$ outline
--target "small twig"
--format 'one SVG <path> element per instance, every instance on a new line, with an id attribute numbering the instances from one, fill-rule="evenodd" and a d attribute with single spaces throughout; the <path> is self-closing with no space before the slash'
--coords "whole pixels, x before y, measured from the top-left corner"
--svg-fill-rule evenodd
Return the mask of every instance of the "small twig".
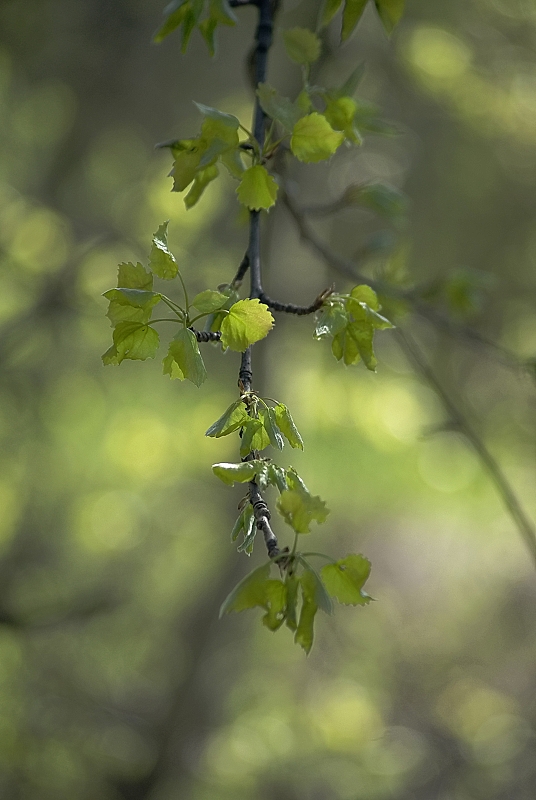
<path id="1" fill-rule="evenodd" d="M 234 278 L 230 285 L 234 289 L 238 289 L 249 268 L 249 254 L 250 253 L 246 252 Z"/>
<path id="2" fill-rule="evenodd" d="M 281 303 L 270 298 L 263 292 L 259 295 L 259 299 L 270 308 L 274 311 L 297 315 L 299 316 L 312 314 L 320 309 L 325 301 L 334 291 L 332 287 L 321 292 L 311 305 L 307 306 L 301 306 L 290 303 Z"/>
<path id="3" fill-rule="evenodd" d="M 221 339 L 221 332 L 219 331 L 214 332 L 210 331 L 201 331 L 191 327 L 189 329 L 196 337 L 197 341 L 201 343 L 214 342 L 219 342 Z"/>
<path id="4" fill-rule="evenodd" d="M 482 439 L 473 428 L 450 396 L 446 391 L 416 345 L 407 334 L 398 328 L 393 332 L 401 348 L 418 372 L 422 375 L 438 396 L 449 416 L 449 420 L 466 438 L 487 470 L 490 477 L 508 512 L 515 524 L 528 549 L 535 566 L 536 566 L 536 530 L 521 505 L 513 489 L 498 463 L 490 452 Z"/>

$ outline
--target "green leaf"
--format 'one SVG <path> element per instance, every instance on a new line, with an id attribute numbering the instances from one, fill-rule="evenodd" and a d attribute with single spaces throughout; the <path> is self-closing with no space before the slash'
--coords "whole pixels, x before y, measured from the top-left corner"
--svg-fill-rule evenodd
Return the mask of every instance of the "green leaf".
<path id="1" fill-rule="evenodd" d="M 238 612 L 264 604 L 266 593 L 266 584 L 269 578 L 271 564 L 269 563 L 261 566 L 254 570 L 238 583 L 225 600 L 221 606 L 219 616 L 233 612 Z"/>
<path id="2" fill-rule="evenodd" d="M 209 184 L 218 177 L 219 173 L 218 167 L 215 165 L 211 165 L 198 171 L 195 177 L 191 188 L 184 200 L 186 208 L 189 209 L 196 205 Z"/>
<path id="3" fill-rule="evenodd" d="M 276 487 L 281 493 L 287 489 L 286 473 L 284 469 L 272 463 L 267 463 L 266 468 L 262 475 L 262 480 L 258 479 L 259 487 L 262 491 L 269 485 Z"/>
<path id="4" fill-rule="evenodd" d="M 250 521 L 254 517 L 252 505 L 249 501 L 241 511 L 232 530 L 231 537 L 231 541 L 235 542 L 242 530 L 244 530 L 247 537 L 250 527 Z"/>
<path id="5" fill-rule="evenodd" d="M 287 471 L 287 489 L 283 491 L 277 501 L 277 508 L 285 520 L 296 532 L 301 534 L 310 533 L 310 525 L 313 520 L 320 524 L 325 521 L 329 513 L 325 503 L 319 496 L 312 496 L 303 482 L 292 468 Z"/>
<path id="6" fill-rule="evenodd" d="M 277 424 L 279 428 L 288 441 L 292 448 L 295 448 L 303 450 L 303 441 L 288 409 L 284 404 L 280 403 L 274 408 L 274 413 Z"/>
<path id="7" fill-rule="evenodd" d="M 204 436 L 214 438 L 218 438 L 232 433 L 242 426 L 250 419 L 246 411 L 246 407 L 243 401 L 239 399 L 230 405 L 221 417 L 209 427 Z"/>
<path id="8" fill-rule="evenodd" d="M 267 609 L 267 613 L 263 617 L 263 623 L 269 630 L 274 631 L 278 630 L 285 620 L 285 614 L 287 603 L 287 586 L 280 580 L 268 580 L 265 585 L 265 597 L 263 606 Z"/>
<path id="9" fill-rule="evenodd" d="M 286 581 L 287 593 L 287 599 L 285 613 L 286 624 L 289 629 L 296 632 L 297 626 L 297 610 L 298 592 L 300 584 L 298 577 L 295 575 L 287 575 Z"/>
<path id="10" fill-rule="evenodd" d="M 401 18 L 404 12 L 405 0 L 375 0 L 375 4 L 384 27 L 388 34 L 391 34 L 394 28 Z"/>
<path id="11" fill-rule="evenodd" d="M 234 148 L 225 152 L 220 155 L 220 160 L 229 173 L 232 177 L 240 179 L 245 169 L 243 161 L 242 162 L 241 152 L 238 148 Z"/>
<path id="12" fill-rule="evenodd" d="M 335 336 L 347 326 L 348 322 L 348 315 L 342 303 L 338 302 L 326 302 L 316 314 L 316 323 L 314 335 L 316 339 L 320 339 L 329 336 Z"/>
<path id="13" fill-rule="evenodd" d="M 215 33 L 218 23 L 216 19 L 210 17 L 199 23 L 199 29 L 207 45 L 211 56 L 215 56 Z"/>
<path id="14" fill-rule="evenodd" d="M 164 360 L 164 374 L 169 374 L 171 378 L 185 379 L 189 380 L 198 387 L 206 380 L 207 375 L 204 363 L 199 348 L 197 340 L 194 333 L 186 328 L 182 328 L 170 342 L 168 354 Z"/>
<path id="15" fill-rule="evenodd" d="M 334 131 L 325 117 L 317 112 L 313 112 L 299 120 L 293 128 L 291 140 L 291 149 L 294 155 L 301 161 L 307 163 L 316 162 L 330 158 L 342 143 L 344 139 L 344 134 Z"/>
<path id="16" fill-rule="evenodd" d="M 405 195 L 393 187 L 377 183 L 376 184 L 356 185 L 348 187 L 344 192 L 343 199 L 346 205 L 358 205 L 369 209 L 380 215 L 396 222 L 404 216 L 407 210 L 407 199 Z"/>
<path id="17" fill-rule="evenodd" d="M 211 313 L 224 307 L 228 300 L 227 296 L 218 291 L 209 289 L 197 294 L 193 299 L 191 304 L 202 313 Z"/>
<path id="18" fill-rule="evenodd" d="M 316 583 L 312 574 L 310 571 L 306 571 L 299 577 L 302 595 L 302 606 L 298 626 L 295 635 L 295 642 L 299 644 L 304 650 L 308 654 L 311 650 L 314 638 L 314 621 L 318 608 L 315 599 Z"/>
<path id="19" fill-rule="evenodd" d="M 118 323 L 113 332 L 113 346 L 103 355 L 104 364 L 119 364 L 124 360 L 144 360 L 155 357 L 159 344 L 159 336 L 156 330 L 142 323 L 125 321 Z"/>
<path id="20" fill-rule="evenodd" d="M 284 442 L 283 437 L 275 416 L 274 410 L 270 408 L 260 407 L 258 412 L 259 416 L 262 421 L 263 426 L 268 436 L 270 444 L 277 449 L 282 450 L 284 446 Z"/>
<path id="21" fill-rule="evenodd" d="M 194 103 L 198 109 L 204 116 L 217 122 L 223 125 L 225 127 L 237 131 L 240 125 L 238 118 L 233 115 L 228 114 L 219 110 L 194 101 Z"/>
<path id="22" fill-rule="evenodd" d="M 161 294 L 139 289 L 127 289 L 120 288 L 107 291 L 102 295 L 110 301 L 107 314 L 113 326 L 122 321 L 138 322 L 146 323 L 150 320 L 154 306 L 161 300 Z"/>
<path id="23" fill-rule="evenodd" d="M 325 0 L 320 23 L 322 27 L 326 27 L 333 18 L 338 10 L 342 4 L 342 0 Z"/>
<path id="24" fill-rule="evenodd" d="M 175 278 L 178 272 L 178 267 L 175 258 L 168 248 L 167 233 L 169 221 L 167 221 L 159 227 L 157 232 L 153 236 L 153 244 L 151 249 L 149 266 L 153 273 L 162 279 L 169 280 Z"/>
<path id="25" fill-rule="evenodd" d="M 153 287 L 153 275 L 143 267 L 139 262 L 135 265 L 131 262 L 126 263 L 121 263 L 118 268 L 118 277 L 117 286 L 120 287 L 144 290 L 151 291 Z"/>
<path id="26" fill-rule="evenodd" d="M 170 174 L 174 180 L 172 191 L 181 192 L 187 188 L 195 178 L 200 164 L 201 159 L 207 148 L 207 144 L 197 138 L 173 143 L 172 149 L 174 160 L 173 167 Z"/>
<path id="27" fill-rule="evenodd" d="M 353 98 L 346 96 L 328 99 L 325 112 L 325 116 L 332 128 L 339 131 L 343 131 L 347 139 L 355 144 L 362 144 L 362 138 L 355 127 L 354 122 L 357 110 L 357 103 Z"/>
<path id="28" fill-rule="evenodd" d="M 181 25 L 190 9 L 190 5 L 189 0 L 179 0 L 179 2 L 171 4 L 167 7 L 164 13 L 168 13 L 166 20 L 153 36 L 153 40 L 155 43 L 159 43 L 168 35 Z M 174 10 L 170 10 L 172 6 Z"/>
<path id="29" fill-rule="evenodd" d="M 303 556 L 299 556 L 299 560 L 305 570 L 311 573 L 314 581 L 314 598 L 315 602 L 319 608 L 329 615 L 333 614 L 333 606 L 328 592 L 319 574 L 314 568 Z"/>
<path id="30" fill-rule="evenodd" d="M 361 63 L 355 68 L 345 82 L 340 88 L 337 93 L 340 96 L 353 97 L 354 94 L 362 80 L 365 73 L 365 64 Z"/>
<path id="31" fill-rule="evenodd" d="M 241 204 L 252 210 L 268 209 L 274 205 L 276 201 L 278 190 L 278 185 L 274 179 L 262 165 L 255 165 L 245 170 L 241 177 L 241 181 L 236 191 Z"/>
<path id="32" fill-rule="evenodd" d="M 320 56 L 322 47 L 321 42 L 317 35 L 308 29 L 297 27 L 292 29 L 284 31 L 283 35 L 286 52 L 291 59 L 299 64 L 310 64 L 316 62 Z"/>
<path id="33" fill-rule="evenodd" d="M 244 458 L 253 451 L 262 451 L 270 444 L 270 440 L 261 420 L 258 419 L 248 418 L 243 430 L 240 449 L 240 455 Z"/>
<path id="34" fill-rule="evenodd" d="M 272 119 L 280 123 L 288 132 L 292 131 L 293 127 L 303 114 L 299 108 L 293 104 L 289 98 L 281 96 L 269 83 L 260 83 L 257 89 L 257 94 L 261 106 L 265 113 Z"/>
<path id="35" fill-rule="evenodd" d="M 248 503 L 242 512 L 243 516 L 244 541 L 238 546 L 238 552 L 244 552 L 248 555 L 252 554 L 254 541 L 257 531 L 253 508 L 250 502 Z"/>
<path id="36" fill-rule="evenodd" d="M 222 322 L 221 327 L 221 340 L 224 347 L 239 352 L 243 352 L 252 344 L 264 338 L 273 327 L 274 320 L 266 305 L 261 303 L 258 299 L 246 299 L 239 301 L 232 306 Z"/>
<path id="37" fill-rule="evenodd" d="M 368 0 L 345 0 L 345 7 L 343 13 L 342 33 L 341 35 L 342 41 L 347 40 L 357 25 L 362 15 Z"/>
<path id="38" fill-rule="evenodd" d="M 321 569 L 321 576 L 324 584 L 329 594 L 343 604 L 352 605 L 367 605 L 371 600 L 370 596 L 362 590 L 370 574 L 371 565 L 369 560 L 360 555 L 351 554 L 333 564 L 328 564 Z"/>
<path id="39" fill-rule="evenodd" d="M 235 482 L 242 483 L 246 483 L 252 481 L 257 473 L 262 472 L 265 463 L 257 459 L 252 461 L 242 462 L 237 464 L 224 462 L 213 465 L 212 469 L 215 475 L 228 485 L 233 486 Z"/>
<path id="40" fill-rule="evenodd" d="M 353 298 L 359 302 L 364 303 L 369 306 L 369 308 L 375 311 L 380 311 L 380 306 L 376 292 L 368 285 L 358 285 L 352 289 L 350 295 Z"/>

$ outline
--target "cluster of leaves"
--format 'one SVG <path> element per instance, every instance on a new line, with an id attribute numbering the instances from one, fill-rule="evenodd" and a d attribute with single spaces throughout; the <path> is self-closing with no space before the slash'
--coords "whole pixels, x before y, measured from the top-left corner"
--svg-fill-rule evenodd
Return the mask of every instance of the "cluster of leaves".
<path id="1" fill-rule="evenodd" d="M 404 10 L 405 0 L 373 0 L 375 6 L 386 31 L 390 34 L 402 16 Z M 357 25 L 368 3 L 368 0 L 344 0 L 341 36 L 342 41 L 348 39 Z M 323 10 L 321 20 L 322 27 L 328 25 L 343 4 L 343 0 L 326 0 Z"/>
<path id="2" fill-rule="evenodd" d="M 165 21 L 155 34 L 153 38 L 154 42 L 159 43 L 168 35 L 177 29 L 182 27 L 182 51 L 186 52 L 190 38 L 195 28 L 199 30 L 207 45 L 212 56 L 215 52 L 215 33 L 218 25 L 233 26 L 237 20 L 226 0 L 172 0 L 164 10 Z"/>
<path id="3" fill-rule="evenodd" d="M 362 66 L 358 67 L 341 87 L 329 89 L 309 84 L 310 67 L 321 55 L 321 41 L 315 33 L 303 28 L 294 28 L 283 33 L 287 53 L 292 60 L 301 66 L 303 75 L 303 88 L 293 102 L 267 83 L 261 83 L 257 90 L 258 100 L 263 110 L 272 122 L 262 147 L 248 129 L 234 116 L 200 104 L 196 104 L 204 117 L 200 133 L 193 139 L 173 140 L 160 145 L 170 148 L 174 159 L 171 175 L 173 179 L 173 191 L 182 192 L 189 188 L 184 201 L 188 209 L 196 204 L 206 188 L 220 173 L 219 166 L 223 165 L 232 177 L 239 181 L 237 192 L 239 202 L 251 210 L 269 209 L 276 203 L 278 188 L 277 180 L 267 171 L 266 164 L 280 146 L 287 142 L 291 153 L 301 162 L 314 163 L 331 158 L 344 142 L 349 146 L 361 144 L 363 131 L 391 132 L 390 128 L 376 118 L 376 109 L 364 103 L 358 103 L 353 96 L 363 74 Z M 245 135 L 240 139 L 240 131 Z"/>
<path id="4" fill-rule="evenodd" d="M 256 607 L 264 608 L 263 625 L 276 632 L 284 623 L 294 634 L 294 640 L 309 654 L 314 638 L 314 621 L 318 608 L 330 615 L 333 611 L 332 598 L 346 605 L 367 605 L 372 598 L 362 589 L 369 576 L 371 566 L 369 561 L 361 555 L 351 554 L 340 560 L 329 563 L 317 572 L 307 558 L 316 555 L 326 558 L 320 554 L 295 552 L 284 559 L 284 579 L 271 579 L 270 575 L 273 564 L 270 562 L 254 570 L 237 585 L 222 604 L 219 616 Z"/>
<path id="5" fill-rule="evenodd" d="M 376 293 L 368 285 L 358 285 L 351 290 L 350 294 L 331 294 L 325 301 L 316 315 L 316 325 L 314 335 L 316 339 L 332 338 L 332 353 L 338 361 L 343 360 L 346 366 L 356 364 L 361 360 L 369 370 L 375 371 L 377 361 L 373 347 L 373 340 L 375 331 L 394 327 L 390 321 L 380 314 L 381 307 Z"/>
<path id="6" fill-rule="evenodd" d="M 230 286 L 224 285 L 218 290 L 206 290 L 196 295 L 190 302 L 184 281 L 175 258 L 168 245 L 166 221 L 154 235 L 147 270 L 142 264 L 124 263 L 118 266 L 118 286 L 103 293 L 110 302 L 107 313 L 113 328 L 113 343 L 103 356 L 103 363 L 117 365 L 126 360 L 144 360 L 155 357 L 161 339 L 153 325 L 158 322 L 173 322 L 181 327 L 172 339 L 163 362 L 163 371 L 173 379 L 188 380 L 199 386 L 206 380 L 207 374 L 192 325 L 204 318 L 210 331 L 220 331 L 221 347 L 241 352 L 267 335 L 272 328 L 274 321 L 268 307 L 256 299 L 239 299 L 238 294 Z M 178 278 L 183 294 L 182 305 L 161 292 L 153 291 L 154 276 L 167 281 Z M 173 316 L 153 320 L 153 311 L 161 302 Z"/>

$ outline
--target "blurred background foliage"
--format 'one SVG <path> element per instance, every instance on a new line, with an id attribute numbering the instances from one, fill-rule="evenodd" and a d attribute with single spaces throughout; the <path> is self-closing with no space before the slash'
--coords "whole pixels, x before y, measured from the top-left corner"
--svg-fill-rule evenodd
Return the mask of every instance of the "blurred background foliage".
<path id="1" fill-rule="evenodd" d="M 259 546 L 249 562 L 228 541 L 241 490 L 227 491 L 210 473 L 211 462 L 236 458 L 234 442 L 206 440 L 202 433 L 235 396 L 238 355 L 207 349 L 210 380 L 202 389 L 168 382 L 158 361 L 103 369 L 99 358 L 110 342 L 102 292 L 114 285 L 117 262 L 146 259 L 151 234 L 169 217 L 172 246 L 194 292 L 230 279 L 245 249 L 247 231 L 229 180 L 211 185 L 199 206 L 187 213 L 179 196 L 170 194 L 169 156 L 152 148 L 157 141 L 195 134 L 199 122 L 193 99 L 249 119 L 252 103 L 244 64 L 255 28 L 252 9 L 240 11 L 240 26 L 221 30 L 219 56 L 211 62 L 199 37 L 184 58 L 174 36 L 156 48 L 149 41 L 160 20 L 161 0 L 3 0 L 0 6 L 0 258 L 4 274 L 0 296 L 0 433 L 0 795 L 7 800 L 252 800 L 533 800 L 535 777 L 536 584 L 531 560 L 478 460 L 455 431 L 427 432 L 446 418 L 432 390 L 413 374 L 389 331 L 378 336 L 379 373 L 336 365 L 323 343 L 313 343 L 311 320 L 287 318 L 257 351 L 257 386 L 288 404 L 306 441 L 305 453 L 292 454 L 297 469 L 333 510 L 326 527 L 311 537 L 311 549 L 364 552 L 374 562 L 369 590 L 378 601 L 365 609 L 338 608 L 335 619 L 319 619 L 316 645 L 308 659 L 283 632 L 275 637 L 249 613 L 217 621 L 218 605 L 235 580 L 266 557 Z M 535 356 L 536 10 L 533 0 L 407 0 L 407 13 L 389 44 L 371 7 L 351 41 L 338 50 L 335 29 L 326 34 L 327 55 L 319 67 L 323 82 L 341 82 L 360 60 L 368 64 L 361 95 L 380 106 L 401 132 L 396 138 L 368 137 L 362 149 L 338 156 L 328 165 L 297 167 L 289 178 L 305 204 L 337 197 L 350 183 L 379 179 L 404 190 L 411 200 L 410 222 L 390 256 L 379 250 L 365 268 L 429 287 L 429 302 L 526 360 Z M 479 428 L 530 513 L 534 515 L 535 387 L 526 369 L 511 369 L 486 348 L 408 315 L 399 321 L 419 340 L 438 375 Z M 301 243 L 284 208 L 275 209 L 266 223 L 267 292 L 279 299 L 306 303 L 335 278 L 339 290 L 348 287 Z M 339 253 L 350 257 L 386 225 L 369 213 L 348 209 L 314 224 Z M 299 78 L 277 39 L 269 78 L 285 95 L 298 89 Z M 317 0 L 284 0 L 280 26 L 315 25 Z"/>

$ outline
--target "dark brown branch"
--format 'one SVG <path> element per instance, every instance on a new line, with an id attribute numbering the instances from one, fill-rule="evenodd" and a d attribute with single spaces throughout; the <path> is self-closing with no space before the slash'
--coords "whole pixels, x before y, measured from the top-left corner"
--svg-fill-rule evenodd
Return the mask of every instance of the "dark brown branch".
<path id="1" fill-rule="evenodd" d="M 250 253 L 246 252 L 238 269 L 234 279 L 231 284 L 232 289 L 238 289 L 249 268 L 249 254 Z"/>
<path id="2" fill-rule="evenodd" d="M 252 505 L 257 529 L 263 533 L 265 543 L 270 559 L 278 556 L 280 552 L 277 539 L 270 525 L 270 521 L 271 515 L 267 505 L 264 500 L 255 481 L 249 483 L 249 493 L 250 501 Z"/>
<path id="3" fill-rule="evenodd" d="M 197 341 L 202 343 L 211 342 L 219 342 L 221 339 L 221 332 L 219 331 L 214 332 L 210 331 L 201 331 L 191 327 L 189 329 L 196 337 Z"/>
<path id="4" fill-rule="evenodd" d="M 333 287 L 323 291 L 310 306 L 301 306 L 290 303 L 281 303 L 270 298 L 263 292 L 259 295 L 259 299 L 271 309 L 277 312 L 281 312 L 300 316 L 312 314 L 320 309 L 327 298 L 333 291 Z"/>

